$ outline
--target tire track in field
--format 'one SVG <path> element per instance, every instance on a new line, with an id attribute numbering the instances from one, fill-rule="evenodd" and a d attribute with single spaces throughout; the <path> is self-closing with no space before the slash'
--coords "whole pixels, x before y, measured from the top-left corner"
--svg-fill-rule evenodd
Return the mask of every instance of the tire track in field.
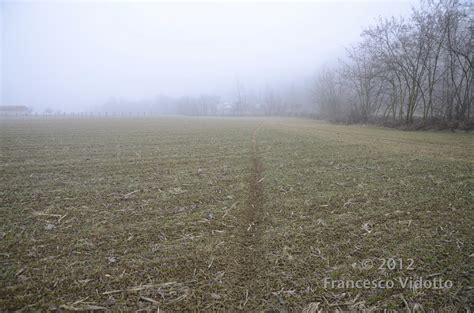
<path id="1" fill-rule="evenodd" d="M 229 257 L 230 262 L 228 272 L 232 289 L 229 294 L 234 302 L 234 306 L 243 309 L 252 302 L 252 307 L 259 304 L 254 302 L 259 300 L 258 296 L 259 290 L 258 285 L 262 283 L 261 278 L 264 272 L 261 265 L 263 256 L 261 252 L 261 239 L 263 228 L 262 222 L 263 218 L 264 193 L 263 182 L 263 166 L 259 156 L 257 134 L 262 125 L 257 126 L 252 133 L 251 170 L 248 180 L 248 198 L 244 206 L 236 215 L 239 225 L 235 234 L 235 242 L 234 249 Z"/>

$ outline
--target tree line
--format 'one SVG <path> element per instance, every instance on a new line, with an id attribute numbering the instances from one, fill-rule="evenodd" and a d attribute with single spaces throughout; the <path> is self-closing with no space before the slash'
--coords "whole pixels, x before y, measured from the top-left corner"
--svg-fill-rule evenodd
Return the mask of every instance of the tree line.
<path id="1" fill-rule="evenodd" d="M 377 24 L 364 30 L 361 37 L 361 41 L 347 49 L 347 57 L 335 68 L 327 68 L 319 71 L 315 84 L 314 95 L 322 117 L 336 120 L 344 119 L 355 122 L 367 122 L 374 118 L 381 118 L 411 124 L 416 118 L 423 121 L 444 120 L 468 121 L 472 116 L 473 88 L 473 36 L 474 32 L 472 4 L 453 0 L 422 2 L 419 9 L 414 9 L 408 18 L 394 18 L 379 20 Z"/>
<path id="2" fill-rule="evenodd" d="M 473 80 L 474 26 L 474 7 L 469 1 L 453 0 L 422 0 L 419 7 L 414 9 L 409 16 L 380 19 L 376 24 L 363 30 L 360 41 L 347 48 L 345 57 L 334 66 L 325 66 L 317 71 L 313 79 L 287 84 L 267 86 L 261 90 L 250 90 L 238 81 L 230 96 L 203 95 L 177 98 L 158 96 L 153 100 L 145 100 L 132 103 L 114 100 L 108 102 L 105 107 L 112 111 L 134 107 L 141 111 L 158 111 L 165 114 L 204 115 L 249 115 L 310 116 L 338 122 L 358 123 L 379 122 L 396 124 L 431 123 L 459 122 L 472 125 Z"/>

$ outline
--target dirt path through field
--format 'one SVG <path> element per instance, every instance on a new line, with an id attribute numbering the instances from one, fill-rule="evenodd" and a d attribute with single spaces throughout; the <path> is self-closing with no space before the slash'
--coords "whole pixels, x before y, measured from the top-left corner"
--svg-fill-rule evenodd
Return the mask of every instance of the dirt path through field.
<path id="1" fill-rule="evenodd" d="M 249 196 L 246 202 L 243 206 L 236 214 L 239 226 L 235 232 L 234 249 L 229 257 L 230 265 L 227 272 L 229 276 L 229 280 L 232 285 L 231 298 L 237 301 L 233 304 L 242 310 L 251 303 L 251 307 L 256 307 L 261 300 L 258 294 L 258 285 L 262 284 L 263 273 L 262 266 L 261 241 L 264 197 L 263 188 L 263 167 L 259 157 L 257 134 L 262 125 L 261 124 L 252 132 L 251 172 L 248 179 Z"/>

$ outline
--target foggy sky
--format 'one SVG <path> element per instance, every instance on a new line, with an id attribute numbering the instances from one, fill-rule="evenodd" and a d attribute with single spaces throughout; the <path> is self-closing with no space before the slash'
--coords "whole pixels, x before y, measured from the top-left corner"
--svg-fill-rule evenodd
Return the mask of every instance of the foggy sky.
<path id="1" fill-rule="evenodd" d="M 47 107 L 68 111 L 78 111 L 99 106 L 112 96 L 129 99 L 153 98 L 157 93 L 172 96 L 195 95 L 206 93 L 227 96 L 238 81 L 249 88 L 260 88 L 273 83 L 289 82 L 310 75 L 322 64 L 335 61 L 344 54 L 344 48 L 358 40 L 362 28 L 374 23 L 377 16 L 406 15 L 415 2 L 386 0 L 365 2 L 343 1 L 288 3 L 247 2 L 239 3 L 85 2 L 18 2 L 8 1 L 0 3 L 0 80 L 2 105 L 25 105 L 40 111 Z"/>

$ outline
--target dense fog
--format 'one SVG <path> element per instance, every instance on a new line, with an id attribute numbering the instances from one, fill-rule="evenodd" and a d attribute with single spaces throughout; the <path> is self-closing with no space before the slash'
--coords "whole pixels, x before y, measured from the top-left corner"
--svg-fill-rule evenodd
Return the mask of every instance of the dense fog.
<path id="1" fill-rule="evenodd" d="M 178 113 L 176 106 L 186 107 L 187 103 L 195 101 L 206 102 L 207 106 L 218 106 L 220 110 L 232 110 L 239 101 L 253 101 L 257 107 L 265 100 L 291 96 L 292 101 L 307 105 L 312 100 L 308 95 L 314 81 L 315 73 L 324 66 L 335 64 L 345 55 L 345 48 L 359 40 L 362 30 L 382 17 L 409 15 L 414 2 L 402 1 L 320 1 L 309 3 L 279 3 L 251 2 L 236 3 L 94 2 L 21 2 L 5 1 L 0 4 L 1 32 L 1 106 L 25 106 L 36 112 L 56 112 L 155 111 L 163 113 Z"/>

